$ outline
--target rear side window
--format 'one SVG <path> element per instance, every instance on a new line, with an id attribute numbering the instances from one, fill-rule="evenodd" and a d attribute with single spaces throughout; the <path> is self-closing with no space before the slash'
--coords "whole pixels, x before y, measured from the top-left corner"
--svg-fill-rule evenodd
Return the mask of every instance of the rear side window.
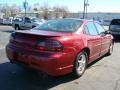
<path id="1" fill-rule="evenodd" d="M 111 25 L 120 25 L 120 19 L 115 19 L 111 21 Z"/>

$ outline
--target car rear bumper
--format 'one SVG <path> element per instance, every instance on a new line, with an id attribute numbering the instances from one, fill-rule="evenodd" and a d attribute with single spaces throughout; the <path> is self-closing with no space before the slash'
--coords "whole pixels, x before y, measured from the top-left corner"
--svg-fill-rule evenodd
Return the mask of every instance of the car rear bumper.
<path id="1" fill-rule="evenodd" d="M 14 47 L 12 47 L 9 45 L 7 45 L 6 48 L 6 53 L 9 60 L 13 63 L 14 63 L 26 66 L 30 68 L 36 69 L 43 72 L 49 74 L 47 75 L 56 76 L 62 75 L 72 72 L 73 65 L 71 64 L 64 65 L 64 61 L 65 57 L 67 59 L 69 59 L 65 53 L 64 54 L 62 53 L 57 53 L 52 55 L 48 57 L 48 56 L 41 55 L 39 54 L 35 54 L 25 53 L 21 52 Z"/>

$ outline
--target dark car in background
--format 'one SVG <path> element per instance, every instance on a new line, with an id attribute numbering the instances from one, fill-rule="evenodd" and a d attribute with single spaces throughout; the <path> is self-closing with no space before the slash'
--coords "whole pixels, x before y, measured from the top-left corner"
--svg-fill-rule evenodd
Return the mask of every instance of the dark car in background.
<path id="1" fill-rule="evenodd" d="M 109 29 L 112 35 L 116 38 L 116 37 L 120 37 L 120 19 L 113 19 L 110 24 Z"/>
<path id="2" fill-rule="evenodd" d="M 97 22 L 91 20 L 79 19 L 59 19 L 55 20 L 52 20 L 48 21 L 43 24 L 36 27 L 30 30 L 21 31 L 17 31 L 11 34 L 9 42 L 7 46 L 6 45 L 6 50 L 7 56 L 12 63 L 21 64 L 19 65 L 25 66 L 36 69 L 43 72 L 53 76 L 57 76 L 67 74 L 72 72 L 74 76 L 78 76 L 77 77 L 81 76 L 84 72 L 88 64 L 92 62 L 102 56 L 106 54 L 110 55 L 112 53 L 113 49 L 113 38 L 111 34 L 110 35 L 108 31 L 105 31 L 103 27 Z"/>

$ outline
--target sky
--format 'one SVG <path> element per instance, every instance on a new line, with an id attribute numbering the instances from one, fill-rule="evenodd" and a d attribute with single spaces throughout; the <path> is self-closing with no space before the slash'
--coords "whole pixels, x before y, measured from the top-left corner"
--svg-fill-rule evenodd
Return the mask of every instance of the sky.
<path id="1" fill-rule="evenodd" d="M 29 6 L 33 5 L 35 3 L 39 3 L 41 5 L 45 3 L 47 3 L 50 7 L 55 6 L 64 6 L 68 7 L 69 11 L 76 12 L 83 11 L 83 6 L 84 0 L 27 0 Z M 120 0 L 89 0 L 88 12 L 120 12 Z M 0 4 L 4 4 L 7 3 L 9 5 L 15 4 L 20 6 L 23 7 L 23 4 L 24 0 L 0 0 Z"/>

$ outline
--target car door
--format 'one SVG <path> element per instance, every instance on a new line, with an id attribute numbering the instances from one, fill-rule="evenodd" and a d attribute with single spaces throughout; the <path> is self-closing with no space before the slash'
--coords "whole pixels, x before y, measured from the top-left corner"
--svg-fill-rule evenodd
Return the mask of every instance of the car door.
<path id="1" fill-rule="evenodd" d="M 108 52 L 109 47 L 111 42 L 111 36 L 112 35 L 108 34 L 103 33 L 105 32 L 105 29 L 98 23 L 96 22 L 94 23 L 98 31 L 100 36 L 101 36 L 102 40 L 102 46 L 101 51 L 101 55 L 103 55 Z"/>
<path id="2" fill-rule="evenodd" d="M 23 25 L 23 28 L 27 30 L 27 29 L 31 29 L 32 28 L 32 24 L 30 18 L 26 17 L 25 17 Z"/>
<path id="3" fill-rule="evenodd" d="M 88 22 L 85 26 L 84 30 L 86 34 L 86 38 L 88 43 L 88 46 L 90 50 L 90 59 L 89 57 L 90 61 L 91 62 L 96 59 L 100 56 L 101 48 L 102 39 L 98 33 L 96 28 L 93 22 L 91 21 L 92 22 Z"/>

